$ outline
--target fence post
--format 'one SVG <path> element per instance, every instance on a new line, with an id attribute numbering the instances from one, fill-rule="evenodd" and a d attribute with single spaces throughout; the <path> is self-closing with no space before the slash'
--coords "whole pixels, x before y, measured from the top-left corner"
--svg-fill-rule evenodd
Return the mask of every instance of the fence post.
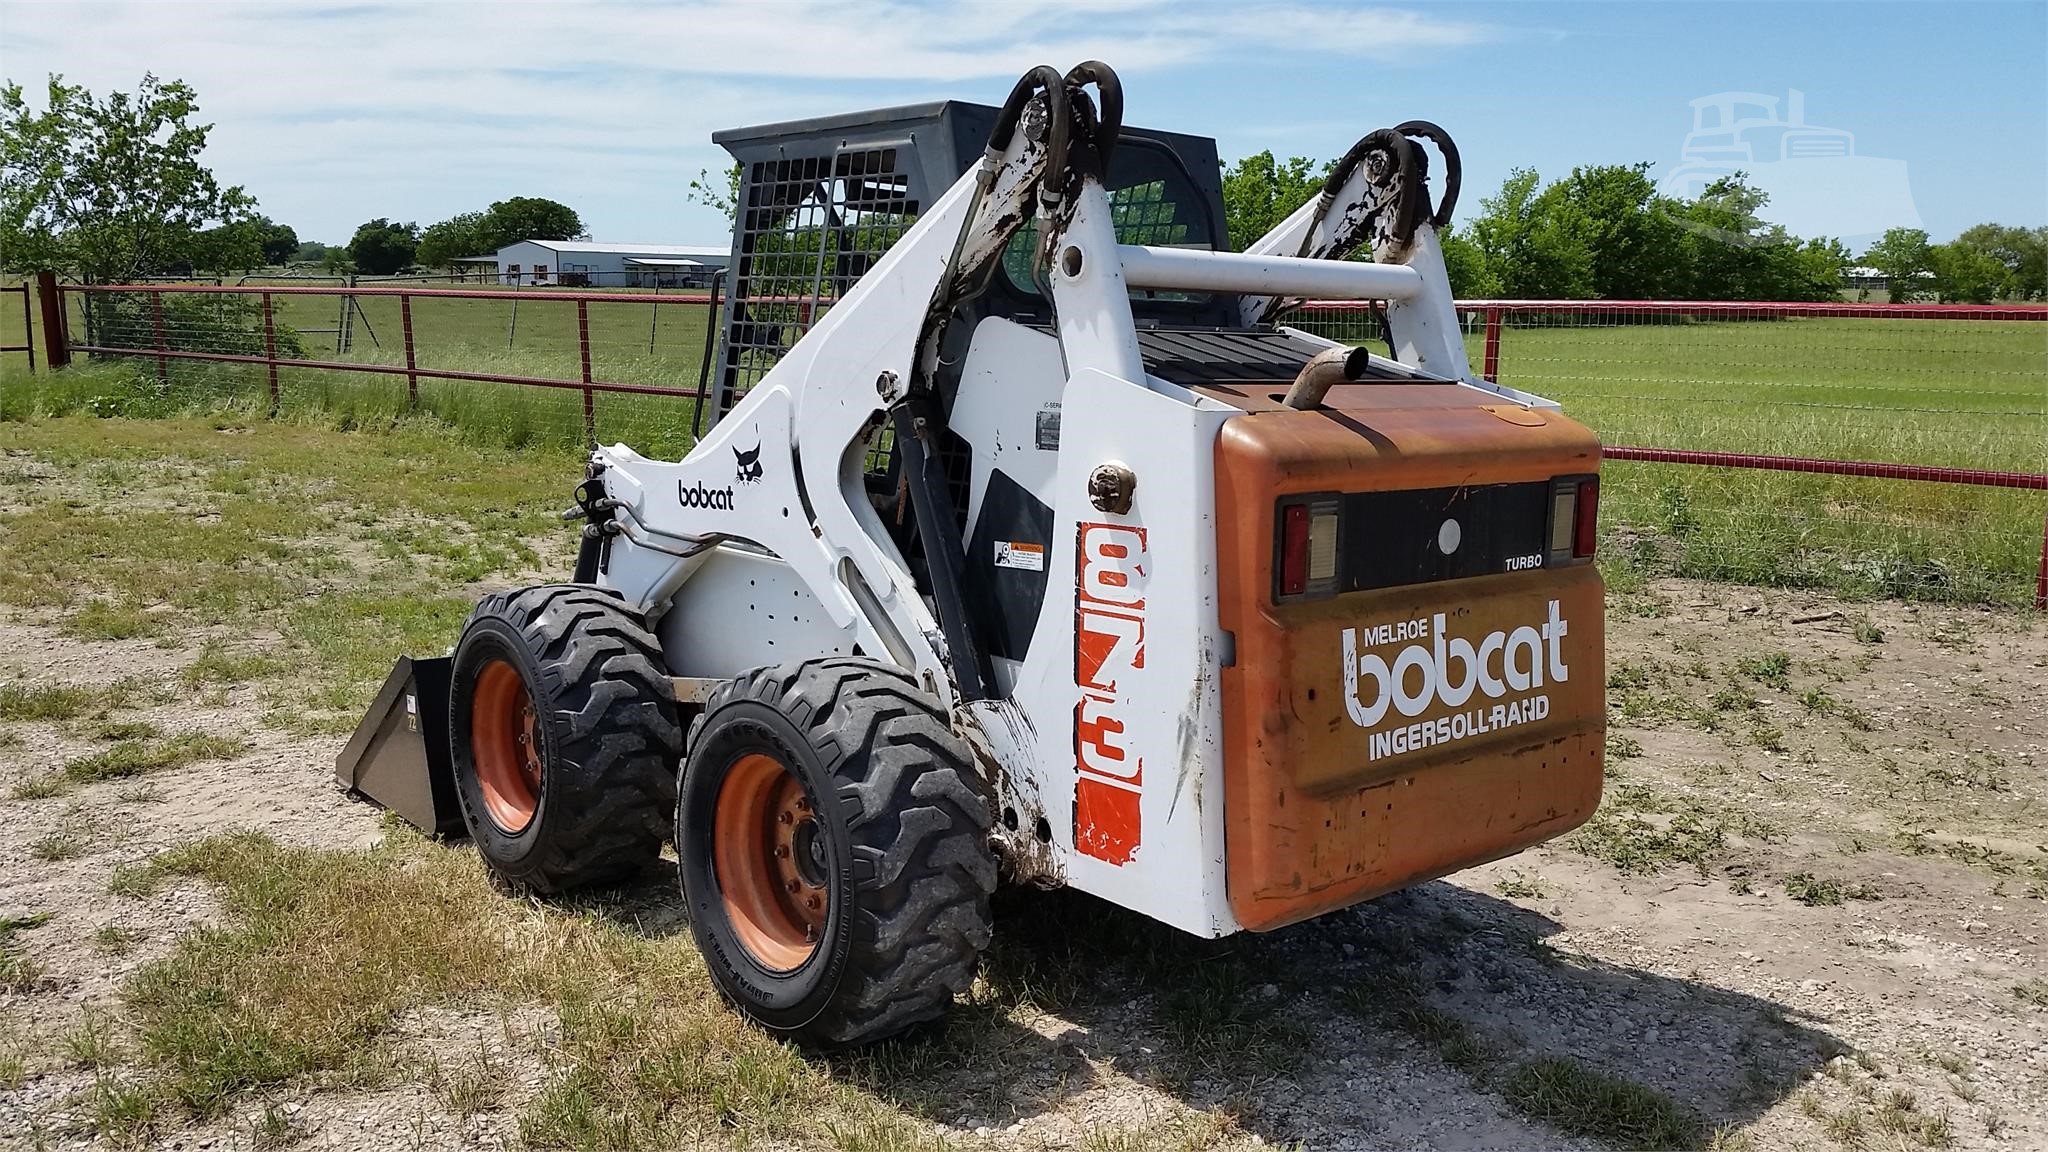
<path id="1" fill-rule="evenodd" d="M 28 284 L 25 280 L 19 287 L 23 300 L 24 346 L 27 356 L 29 372 L 32 376 L 36 369 L 36 352 L 35 354 L 32 309 L 32 297 Z"/>
<path id="2" fill-rule="evenodd" d="M 590 386 L 593 382 L 588 317 L 588 302 L 582 298 L 577 300 L 577 324 L 580 350 L 584 421 L 587 442 L 594 446 L 596 442 L 594 426 L 594 393 Z"/>
<path id="3" fill-rule="evenodd" d="M 709 377 L 715 350 L 715 341 L 722 316 L 720 305 L 720 293 L 725 273 L 723 268 L 712 271 L 705 324 L 705 336 L 700 365 L 700 375 L 692 411 L 692 443 L 702 435 L 703 410 L 709 394 Z"/>
<path id="4" fill-rule="evenodd" d="M 1485 331 L 1484 358 L 1482 375 L 1484 379 L 1497 383 L 1499 374 L 1499 357 L 1502 313 L 1498 307 L 1488 307 L 1485 313 Z"/>
<path id="5" fill-rule="evenodd" d="M 168 388 L 167 359 L 163 354 L 166 348 L 163 320 L 163 304 L 161 291 L 151 292 L 155 346 L 157 353 L 157 371 L 160 387 Z"/>
<path id="6" fill-rule="evenodd" d="M 2042 551 L 2038 574 L 2035 601 L 2035 609 L 2048 611 L 2048 514 L 2044 514 L 2044 521 Z"/>
<path id="7" fill-rule="evenodd" d="M 418 378 L 416 371 L 414 333 L 409 294 L 401 294 L 399 298 L 405 359 L 407 371 L 408 407 L 418 407 Z"/>
<path id="8" fill-rule="evenodd" d="M 336 337 L 336 354 L 346 354 L 352 350 L 352 333 L 354 296 L 345 293 L 341 298 Z M 356 283 L 356 277 L 351 273 L 345 278 L 346 287 L 353 288 Z"/>
<path id="9" fill-rule="evenodd" d="M 67 318 L 54 271 L 45 269 L 36 274 L 38 301 L 43 327 L 46 365 L 53 370 L 68 366 L 71 360 L 68 337 Z"/>
<path id="10" fill-rule="evenodd" d="M 268 376 L 269 415 L 274 418 L 279 411 L 280 403 L 279 368 L 277 361 L 272 294 L 266 291 L 261 296 L 261 302 Z"/>

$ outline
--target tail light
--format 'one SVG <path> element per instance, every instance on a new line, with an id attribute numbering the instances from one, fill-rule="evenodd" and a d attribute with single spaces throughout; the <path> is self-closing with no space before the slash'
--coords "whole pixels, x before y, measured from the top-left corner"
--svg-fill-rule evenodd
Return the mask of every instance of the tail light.
<path id="1" fill-rule="evenodd" d="M 1582 481 L 1578 484 L 1574 522 L 1573 556 L 1580 559 L 1592 557 L 1595 553 L 1597 538 L 1597 517 L 1599 490 L 1599 482 L 1597 476 Z"/>
<path id="2" fill-rule="evenodd" d="M 1309 508 L 1305 505 L 1291 505 L 1283 510 L 1280 576 L 1280 594 L 1285 595 L 1300 595 L 1307 591 L 1310 525 Z"/>
<path id="3" fill-rule="evenodd" d="M 1549 566 L 1590 559 L 1594 555 L 1597 539 L 1598 476 L 1560 477 L 1552 481 L 1549 531 L 1547 544 Z"/>
<path id="4" fill-rule="evenodd" d="M 1277 592 L 1280 597 L 1325 596 L 1335 592 L 1338 563 L 1339 503 L 1333 498 L 1282 505 L 1278 546 Z"/>

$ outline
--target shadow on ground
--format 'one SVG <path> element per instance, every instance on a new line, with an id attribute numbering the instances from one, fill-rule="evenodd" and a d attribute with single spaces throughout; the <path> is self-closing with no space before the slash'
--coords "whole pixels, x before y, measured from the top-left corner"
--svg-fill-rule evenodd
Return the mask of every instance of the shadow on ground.
<path id="1" fill-rule="evenodd" d="M 1115 1100 L 1141 1083 L 1199 1110 L 1220 1110 L 1268 1142 L 1320 1147 L 1448 1141 L 1474 1146 L 1556 1142 L 1566 1134 L 1624 1147 L 1704 1145 L 1716 1127 L 1747 1122 L 1770 1108 L 1844 1048 L 1778 1003 L 1706 984 L 1556 952 L 1546 943 L 1562 926 L 1519 905 L 1440 881 L 1281 931 L 1206 942 L 1075 892 L 1004 891 L 996 900 L 996 936 L 973 995 L 940 1027 L 858 1052 L 827 1057 L 835 1072 L 924 1119 L 957 1127 L 1036 1128 L 1067 1108 L 1117 1123 Z M 637 885 L 607 912 L 643 935 L 661 937 L 689 930 L 671 877 Z"/>

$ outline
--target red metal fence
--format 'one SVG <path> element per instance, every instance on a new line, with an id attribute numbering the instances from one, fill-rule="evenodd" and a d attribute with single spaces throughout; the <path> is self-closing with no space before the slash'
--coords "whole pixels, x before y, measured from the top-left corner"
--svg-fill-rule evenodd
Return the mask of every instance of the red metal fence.
<path id="1" fill-rule="evenodd" d="M 1857 587 L 1877 594 L 2004 599 L 2026 598 L 2048 609 L 2048 516 L 2035 492 L 2048 490 L 2048 309 L 1973 305 L 1503 300 L 1461 304 L 1470 358 L 1486 377 L 1554 399 L 1601 432 L 1611 462 L 1715 470 L 1711 482 L 1635 471 L 1603 486 L 1604 518 L 1672 568 L 1703 576 Z M 1318 301 L 1299 310 L 1293 323 L 1334 338 L 1368 345 L 1385 337 L 1372 304 Z"/>
<path id="2" fill-rule="evenodd" d="M 15 352 L 25 353 L 27 357 L 27 366 L 30 372 L 34 372 L 36 365 L 36 355 L 32 327 L 31 287 L 26 281 L 17 286 L 0 287 L 0 295 L 19 296 L 22 322 L 23 343 L 0 345 L 0 354 Z"/>
<path id="3" fill-rule="evenodd" d="M 1943 305 L 1473 300 L 1461 305 L 1470 357 L 1486 377 L 1554 399 L 1601 433 L 1611 462 L 1603 492 L 1608 554 L 1645 572 L 1844 588 L 1865 593 L 1940 599 L 2048 602 L 2048 445 L 2048 309 Z M 148 285 L 53 288 L 60 301 L 50 339 L 85 354 L 142 358 L 161 393 L 206 391 L 273 412 L 291 404 L 432 412 L 460 423 L 484 423 L 509 440 L 567 432 L 626 440 L 651 453 L 680 453 L 695 437 L 716 334 L 715 296 L 545 290 L 450 290 L 404 286 Z M 1375 345 L 1385 334 L 1373 304 L 1316 302 L 1297 309 L 1288 322 L 1348 342 Z"/>
<path id="4" fill-rule="evenodd" d="M 362 377 L 403 380 L 402 407 L 448 413 L 459 403 L 473 420 L 517 405 L 509 396 L 422 392 L 423 384 L 511 385 L 572 395 L 579 402 L 581 438 L 593 441 L 599 429 L 600 396 L 686 399 L 680 419 L 688 425 L 706 386 L 718 299 L 714 293 L 440 289 L 420 287 L 340 285 L 60 285 L 63 348 L 51 361 L 61 365 L 73 354 L 138 358 L 151 364 L 160 391 L 174 387 L 172 364 L 227 365 L 263 372 L 264 404 L 273 415 L 288 401 L 292 380 L 325 373 L 335 380 L 361 384 Z M 543 404 L 538 419 L 559 426 L 565 414 L 558 405 Z M 660 438 L 673 445 L 673 428 Z M 332 383 L 320 400 L 333 398 Z"/>

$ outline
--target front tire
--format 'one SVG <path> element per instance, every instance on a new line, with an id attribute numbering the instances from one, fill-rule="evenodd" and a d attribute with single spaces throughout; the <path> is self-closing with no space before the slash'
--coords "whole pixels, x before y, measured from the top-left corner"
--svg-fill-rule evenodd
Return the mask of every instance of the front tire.
<path id="1" fill-rule="evenodd" d="M 613 592 L 583 585 L 553 585 L 487 596 L 470 615 L 452 661 L 449 718 L 451 757 L 466 824 L 487 866 L 515 890 L 551 894 L 628 878 L 659 857 L 673 803 L 682 736 L 672 684 L 663 670 L 656 640 Z"/>
<path id="2" fill-rule="evenodd" d="M 676 834 L 681 880 L 694 934 L 718 988 L 746 1014 L 770 1030 L 824 1049 L 870 1043 L 943 1015 L 955 994 L 966 990 L 990 937 L 990 901 L 997 865 L 986 844 L 992 815 L 965 741 L 950 731 L 943 708 L 895 667 L 851 657 L 755 669 L 718 689 L 695 726 L 679 791 Z"/>

